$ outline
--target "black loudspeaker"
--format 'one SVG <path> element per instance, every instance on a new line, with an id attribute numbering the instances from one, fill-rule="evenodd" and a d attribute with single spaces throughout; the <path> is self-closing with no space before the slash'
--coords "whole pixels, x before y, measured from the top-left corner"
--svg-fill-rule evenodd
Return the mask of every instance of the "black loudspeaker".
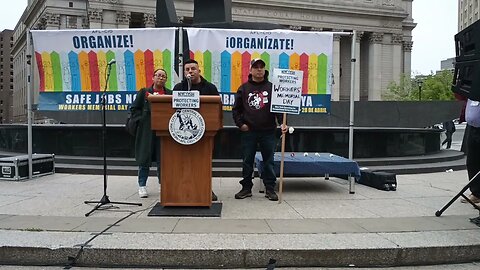
<path id="1" fill-rule="evenodd" d="M 453 91 L 463 96 L 476 101 L 480 101 L 480 60 L 471 60 L 473 61 L 455 62 L 455 71 L 453 81 Z"/>
<path id="2" fill-rule="evenodd" d="M 220 23 L 224 22 L 231 23 L 232 21 L 232 7 L 231 0 L 194 0 L 194 14 L 193 23 L 196 25 L 201 24 L 216 23 Z"/>
<path id="3" fill-rule="evenodd" d="M 480 20 L 474 23 L 455 35 L 455 46 L 456 50 L 455 69 L 452 88 L 453 92 L 457 93 L 472 100 L 480 101 Z"/>
<path id="4" fill-rule="evenodd" d="M 480 60 L 480 19 L 455 35 L 456 62 L 460 62 L 476 60 Z"/>
<path id="5" fill-rule="evenodd" d="M 156 3 L 156 22 L 155 26 L 158 27 L 170 27 L 177 26 L 179 25 L 173 0 L 157 0 Z"/>

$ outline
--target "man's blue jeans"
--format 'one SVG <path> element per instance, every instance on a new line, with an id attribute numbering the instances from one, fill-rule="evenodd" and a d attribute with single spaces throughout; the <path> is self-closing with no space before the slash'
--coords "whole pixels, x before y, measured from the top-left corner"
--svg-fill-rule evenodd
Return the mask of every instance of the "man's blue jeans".
<path id="1" fill-rule="evenodd" d="M 251 190 L 253 186 L 252 177 L 254 169 L 254 160 L 258 144 L 263 160 L 263 171 L 261 177 L 266 189 L 273 191 L 276 183 L 276 178 L 274 170 L 274 155 L 276 143 L 275 130 L 269 130 L 265 131 L 249 131 L 241 133 L 241 143 L 243 155 L 242 174 L 243 179 L 240 182 L 243 189 Z"/>
<path id="2" fill-rule="evenodd" d="M 150 167 L 148 166 L 139 166 L 138 173 L 138 183 L 140 187 L 145 186 L 146 186 L 147 180 L 149 175 Z M 160 184 L 160 166 L 159 162 L 156 162 L 157 168 L 157 176 Z"/>

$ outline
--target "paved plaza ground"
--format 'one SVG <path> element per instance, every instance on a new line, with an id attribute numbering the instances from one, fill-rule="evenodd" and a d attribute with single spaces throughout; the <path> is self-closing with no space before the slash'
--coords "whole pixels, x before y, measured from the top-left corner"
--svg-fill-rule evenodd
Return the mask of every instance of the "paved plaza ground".
<path id="1" fill-rule="evenodd" d="M 222 216 L 218 218 L 162 217 L 147 217 L 148 212 L 159 200 L 159 185 L 153 176 L 148 181 L 149 197 L 145 199 L 138 198 L 136 176 L 109 176 L 107 193 L 112 201 L 143 202 L 143 207 L 116 205 L 110 209 L 96 211 L 89 217 L 84 216 L 93 206 L 84 204 L 84 200 L 99 200 L 103 192 L 103 175 L 91 175 L 55 174 L 20 182 L 0 181 L 0 259 L 5 263 L 40 264 L 55 265 L 67 262 L 67 257 L 78 255 L 79 246 L 86 246 L 76 263 L 110 266 L 176 267 L 223 268 L 260 267 L 267 264 L 269 258 L 275 258 L 280 266 L 359 266 L 452 263 L 475 261 L 478 257 L 480 239 L 479 228 L 468 219 L 480 216 L 478 212 L 469 204 L 463 204 L 458 200 L 440 217 L 434 217 L 435 212 L 451 199 L 467 183 L 467 172 L 461 171 L 397 176 L 398 191 L 383 191 L 356 184 L 356 194 L 349 194 L 347 181 L 336 178 L 285 178 L 283 203 L 269 201 L 258 192 L 259 184 L 255 184 L 253 197 L 236 201 L 233 196 L 240 189 L 237 178 L 213 178 L 213 187 L 223 205 Z M 38 256 L 19 256 L 27 251 Z M 102 263 L 94 254 L 103 254 Z"/>

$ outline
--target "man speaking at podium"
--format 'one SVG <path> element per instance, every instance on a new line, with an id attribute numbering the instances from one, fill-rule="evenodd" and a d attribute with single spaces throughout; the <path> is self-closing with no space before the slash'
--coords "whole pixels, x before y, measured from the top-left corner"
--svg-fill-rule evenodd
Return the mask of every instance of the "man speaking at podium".
<path id="1" fill-rule="evenodd" d="M 175 85 L 173 89 L 174 91 L 179 90 L 187 91 L 188 90 L 198 90 L 200 93 L 200 95 L 219 95 L 219 93 L 216 86 L 205 79 L 200 75 L 201 71 L 199 68 L 198 62 L 192 59 L 189 59 L 184 64 L 184 74 L 185 78 L 179 83 Z"/>
<path id="2" fill-rule="evenodd" d="M 199 68 L 198 62 L 192 59 L 185 61 L 184 66 L 184 74 L 185 78 L 179 83 L 174 86 L 173 91 L 181 91 L 198 90 L 201 95 L 219 95 L 219 93 L 216 86 L 208 81 L 200 75 L 201 71 Z M 218 199 L 215 193 L 212 190 L 212 201 L 217 201 Z"/>

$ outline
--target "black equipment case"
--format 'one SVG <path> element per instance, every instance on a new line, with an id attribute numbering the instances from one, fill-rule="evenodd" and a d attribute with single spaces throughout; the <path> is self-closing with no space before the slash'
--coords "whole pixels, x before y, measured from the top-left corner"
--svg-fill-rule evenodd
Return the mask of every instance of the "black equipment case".
<path id="1" fill-rule="evenodd" d="M 361 170 L 361 176 L 357 183 L 376 188 L 381 190 L 390 191 L 395 191 L 397 187 L 396 174 L 387 172 L 368 170 L 368 169 Z"/>
<path id="2" fill-rule="evenodd" d="M 29 178 L 28 155 L 20 155 L 22 156 L 17 156 L 0 158 L 0 165 L 1 169 L 0 176 L 0 180 L 8 180 L 17 181 Z M 32 154 L 32 176 L 36 177 L 55 173 L 55 167 L 54 154 Z"/>

